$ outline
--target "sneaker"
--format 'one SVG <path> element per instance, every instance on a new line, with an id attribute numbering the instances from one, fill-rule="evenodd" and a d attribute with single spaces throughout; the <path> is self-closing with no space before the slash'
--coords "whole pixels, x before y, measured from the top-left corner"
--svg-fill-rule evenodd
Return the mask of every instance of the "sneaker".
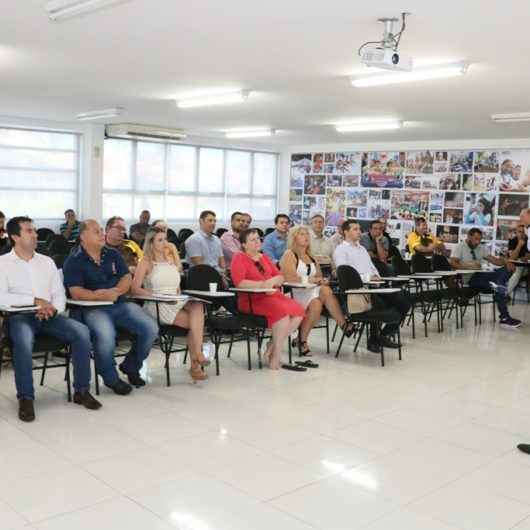
<path id="1" fill-rule="evenodd" d="M 500 319 L 500 324 L 502 327 L 511 328 L 519 328 L 521 325 L 521 321 L 510 317 L 505 317 L 507 318 Z"/>

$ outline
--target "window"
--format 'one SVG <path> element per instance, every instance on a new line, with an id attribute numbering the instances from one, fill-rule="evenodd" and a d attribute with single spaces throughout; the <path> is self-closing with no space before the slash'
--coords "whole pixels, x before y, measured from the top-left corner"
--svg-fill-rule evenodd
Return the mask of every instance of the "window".
<path id="1" fill-rule="evenodd" d="M 78 186 L 80 170 L 80 138 L 79 134 L 7 128 L 0 128 L 0 189 L 2 196 L 1 210 L 9 217 L 17 215 L 28 215 L 36 219 L 47 220 L 63 219 L 63 211 L 69 208 L 78 209 Z"/>
<path id="2" fill-rule="evenodd" d="M 113 215 L 120 215 L 128 220 L 137 219 L 142 209 L 150 209 L 153 218 L 165 218 L 171 221 L 196 221 L 200 212 L 205 209 L 215 210 L 220 221 L 227 221 L 234 210 L 249 212 L 257 221 L 271 221 L 276 210 L 278 154 L 238 150 L 113 139 L 106 139 L 105 144 L 103 190 L 103 217 L 107 218 Z"/>

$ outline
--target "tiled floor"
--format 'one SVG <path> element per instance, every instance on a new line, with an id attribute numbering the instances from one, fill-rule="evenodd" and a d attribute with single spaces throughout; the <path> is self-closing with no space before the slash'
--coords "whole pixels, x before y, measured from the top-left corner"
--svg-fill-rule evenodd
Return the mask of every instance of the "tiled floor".
<path id="1" fill-rule="evenodd" d="M 37 421 L 29 425 L 17 421 L 12 372 L 5 369 L 0 380 L 0 530 L 170 530 L 300 530 L 304 529 L 429 530 L 530 530 L 530 458 L 514 449 L 518 441 L 530 441 L 530 306 L 516 305 L 514 314 L 529 323 L 518 331 L 503 330 L 489 321 L 476 329 L 468 316 L 465 330 L 447 329 L 443 336 L 432 330 L 429 338 L 412 339 L 406 330 L 404 358 L 400 363 L 390 351 L 385 369 L 380 367 L 378 357 L 366 353 L 352 354 L 350 345 L 339 359 L 316 353 L 320 368 L 303 373 L 246 370 L 244 349 L 236 346 L 231 360 L 222 355 L 222 374 L 198 385 L 191 385 L 181 364 L 173 366 L 174 385 L 166 389 L 159 351 L 154 350 L 150 359 L 150 385 L 125 398 L 102 392 L 103 409 L 94 413 L 66 403 L 61 373 L 50 371 L 36 401 Z M 323 353 L 323 332 L 317 331 L 311 342 L 315 351 Z"/>

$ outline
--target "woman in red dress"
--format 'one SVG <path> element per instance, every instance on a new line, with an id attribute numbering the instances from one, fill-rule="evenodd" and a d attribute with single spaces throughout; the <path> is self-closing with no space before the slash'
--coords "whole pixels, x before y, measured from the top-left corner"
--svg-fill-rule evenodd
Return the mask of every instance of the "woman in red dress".
<path id="1" fill-rule="evenodd" d="M 272 328 L 272 340 L 268 344 L 264 356 L 265 361 L 271 369 L 279 370 L 282 350 L 285 341 L 300 325 L 305 315 L 303 307 L 294 300 L 283 295 L 277 288 L 283 284 L 284 279 L 279 270 L 268 257 L 260 252 L 261 244 L 258 232 L 253 228 L 242 232 L 240 236 L 243 252 L 236 253 L 233 257 L 231 265 L 231 277 L 236 287 L 252 289 L 261 288 L 275 289 L 274 292 L 249 294 L 242 293 L 238 294 L 238 307 L 243 312 L 251 312 L 249 295 L 251 299 L 253 313 L 267 318 L 268 327 Z"/>

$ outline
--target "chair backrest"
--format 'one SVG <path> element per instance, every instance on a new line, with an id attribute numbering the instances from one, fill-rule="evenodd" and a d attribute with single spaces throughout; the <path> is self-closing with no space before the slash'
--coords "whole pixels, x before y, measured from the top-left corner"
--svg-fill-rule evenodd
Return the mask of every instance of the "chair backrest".
<path id="1" fill-rule="evenodd" d="M 448 271 L 452 270 L 452 268 L 449 261 L 446 256 L 439 254 L 434 254 L 432 257 L 432 267 L 434 271 Z"/>
<path id="2" fill-rule="evenodd" d="M 268 227 L 270 228 L 266 228 L 265 233 L 264 235 L 266 236 L 275 231 L 275 228 L 273 227 Z"/>
<path id="3" fill-rule="evenodd" d="M 186 288 L 192 290 L 198 290 L 209 291 L 209 283 L 217 283 L 218 290 L 223 290 L 223 285 L 220 273 L 214 268 L 205 264 L 197 265 L 190 268 L 187 273 Z"/>
<path id="4" fill-rule="evenodd" d="M 376 268 L 380 277 L 386 277 L 391 276 L 390 270 L 388 266 L 383 262 L 378 259 L 372 259 L 372 263 Z"/>
<path id="5" fill-rule="evenodd" d="M 37 231 L 37 237 L 39 241 L 47 241 L 49 237 L 55 235 L 55 232 L 49 228 L 39 228 Z"/>
<path id="6" fill-rule="evenodd" d="M 178 234 L 178 238 L 181 243 L 184 243 L 188 237 L 189 238 L 194 233 L 193 230 L 192 230 L 188 228 L 184 228 L 180 230 Z"/>
<path id="7" fill-rule="evenodd" d="M 392 266 L 397 275 L 410 275 L 410 268 L 399 252 L 397 252 L 391 257 Z"/>
<path id="8" fill-rule="evenodd" d="M 263 239 L 265 234 L 264 234 L 263 230 L 259 228 L 255 228 L 255 229 L 257 232 L 261 240 L 262 239 Z"/>
<path id="9" fill-rule="evenodd" d="M 342 265 L 337 268 L 337 279 L 341 290 L 344 291 L 351 289 L 358 289 L 363 287 L 363 282 L 357 270 L 352 267 L 348 265 Z"/>
<path id="10" fill-rule="evenodd" d="M 67 254 L 54 254 L 52 257 L 53 261 L 54 261 L 57 268 L 58 269 L 62 269 L 65 261 L 68 256 Z"/>
<path id="11" fill-rule="evenodd" d="M 413 273 L 425 273 L 432 272 L 432 261 L 420 253 L 416 252 L 411 259 L 411 264 Z"/>
<path id="12" fill-rule="evenodd" d="M 68 242 L 63 236 L 59 234 L 55 234 L 51 239 L 48 248 L 50 255 L 61 254 L 68 254 L 70 250 L 71 246 Z"/>
<path id="13" fill-rule="evenodd" d="M 221 238 L 223 234 L 227 232 L 228 230 L 225 228 L 218 228 L 216 231 L 216 233 L 217 237 Z"/>
<path id="14" fill-rule="evenodd" d="M 168 241 L 173 242 L 171 243 L 177 244 L 178 240 L 178 239 L 177 235 L 173 229 L 169 228 L 167 230 L 167 237 Z"/>

